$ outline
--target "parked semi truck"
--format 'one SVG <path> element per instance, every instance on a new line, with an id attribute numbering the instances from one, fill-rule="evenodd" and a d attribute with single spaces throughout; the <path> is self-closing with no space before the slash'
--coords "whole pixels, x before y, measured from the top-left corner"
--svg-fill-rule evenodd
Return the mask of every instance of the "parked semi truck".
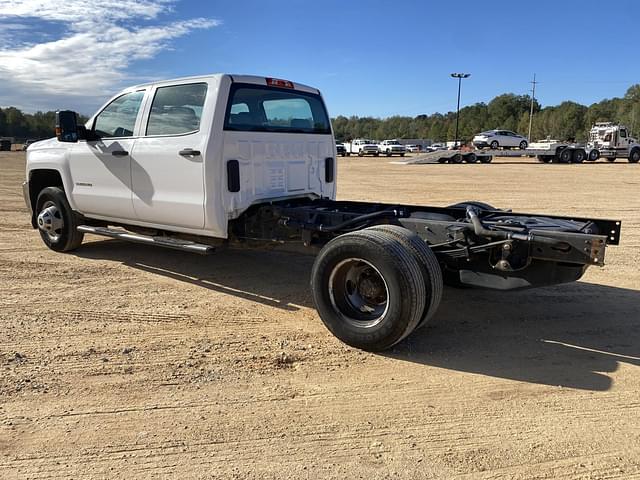
<path id="1" fill-rule="evenodd" d="M 610 122 L 601 122 L 595 124 L 590 131 L 589 138 L 588 148 L 597 151 L 599 156 L 603 157 L 612 162 L 619 158 L 625 158 L 631 163 L 638 163 L 640 160 L 640 145 L 636 139 L 630 136 L 630 131 L 626 126 L 617 124 Z"/>
<path id="2" fill-rule="evenodd" d="M 218 74 L 136 85 L 117 94 L 83 125 L 78 125 L 75 111 L 57 111 L 56 137 L 32 144 L 27 151 L 26 180 L 23 185 L 25 201 L 31 212 L 31 223 L 49 249 L 65 253 L 81 246 L 85 233 L 207 255 L 233 247 L 282 248 L 316 254 L 309 287 L 320 318 L 332 333 L 351 346 L 373 351 L 386 350 L 431 320 L 439 305 L 444 282 L 505 290 L 555 284 L 578 280 L 589 266 L 604 264 L 606 246 L 619 243 L 620 222 L 615 220 L 518 213 L 477 202 L 464 202 L 444 207 L 376 202 L 336 201 L 336 147 L 326 106 L 318 89 L 285 80 L 252 76 Z"/>

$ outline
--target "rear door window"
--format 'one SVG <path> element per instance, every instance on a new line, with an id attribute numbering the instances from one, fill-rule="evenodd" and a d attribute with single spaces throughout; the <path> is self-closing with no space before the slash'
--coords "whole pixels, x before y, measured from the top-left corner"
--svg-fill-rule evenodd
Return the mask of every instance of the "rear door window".
<path id="1" fill-rule="evenodd" d="M 225 120 L 225 130 L 240 131 L 256 131 L 269 132 L 331 134 L 331 129 L 327 113 L 320 95 L 287 89 L 247 84 L 233 84 L 231 90 Z"/>
<path id="2" fill-rule="evenodd" d="M 179 135 L 191 133 L 199 130 L 207 89 L 207 83 L 195 83 L 191 84 L 170 86 L 157 88 L 152 104 L 147 125 L 146 136 L 158 135 Z"/>

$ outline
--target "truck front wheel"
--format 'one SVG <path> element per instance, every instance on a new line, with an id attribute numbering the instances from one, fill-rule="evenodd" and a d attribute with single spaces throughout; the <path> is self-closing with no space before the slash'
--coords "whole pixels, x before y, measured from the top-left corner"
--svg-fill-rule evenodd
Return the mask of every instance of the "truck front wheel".
<path id="1" fill-rule="evenodd" d="M 314 262 L 311 278 L 311 288 L 315 306 L 325 326 L 340 340 L 351 346 L 370 351 L 381 351 L 389 348 L 404 338 L 415 329 L 423 317 L 427 303 L 425 284 L 419 263 L 410 249 L 390 233 L 366 229 L 341 235 L 327 243 Z"/>
<path id="2" fill-rule="evenodd" d="M 84 234 L 76 230 L 78 224 L 76 215 L 71 208 L 66 198 L 65 192 L 58 187 L 46 187 L 39 194 L 36 201 L 37 223 L 38 229 L 43 241 L 50 249 L 60 252 L 64 252 L 73 250 L 79 247 L 82 242 Z"/>
<path id="3" fill-rule="evenodd" d="M 636 148 L 630 152 L 630 154 L 628 160 L 631 163 L 638 163 L 640 160 L 640 149 Z"/>

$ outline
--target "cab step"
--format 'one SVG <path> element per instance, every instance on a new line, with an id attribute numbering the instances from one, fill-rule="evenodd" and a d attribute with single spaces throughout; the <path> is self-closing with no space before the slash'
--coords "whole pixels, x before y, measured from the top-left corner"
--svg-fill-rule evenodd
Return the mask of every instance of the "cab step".
<path id="1" fill-rule="evenodd" d="M 215 247 L 208 245 L 185 240 L 159 236 L 150 236 L 138 234 L 126 231 L 113 229 L 104 227 L 97 227 L 85 225 L 79 225 L 76 229 L 80 232 L 103 236 L 127 241 L 131 242 L 164 247 L 184 251 L 206 255 L 211 254 L 215 252 Z"/>

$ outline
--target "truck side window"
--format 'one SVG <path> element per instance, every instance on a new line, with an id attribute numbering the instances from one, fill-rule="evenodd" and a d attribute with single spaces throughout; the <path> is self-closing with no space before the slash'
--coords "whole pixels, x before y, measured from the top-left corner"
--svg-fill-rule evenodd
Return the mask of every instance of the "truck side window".
<path id="1" fill-rule="evenodd" d="M 147 126 L 146 135 L 178 135 L 199 131 L 201 118 L 207 90 L 207 83 L 190 84 L 162 87 L 157 89 L 153 100 Z"/>
<path id="2" fill-rule="evenodd" d="M 620 136 L 621 138 L 625 138 L 627 137 L 627 133 L 626 130 L 622 129 L 620 131 Z"/>
<path id="3" fill-rule="evenodd" d="M 100 137 L 128 137 L 133 135 L 136 120 L 141 103 L 144 96 L 145 91 L 138 91 L 122 95 L 114 100 L 98 114 L 95 120 L 94 127 L 95 133 Z"/>

